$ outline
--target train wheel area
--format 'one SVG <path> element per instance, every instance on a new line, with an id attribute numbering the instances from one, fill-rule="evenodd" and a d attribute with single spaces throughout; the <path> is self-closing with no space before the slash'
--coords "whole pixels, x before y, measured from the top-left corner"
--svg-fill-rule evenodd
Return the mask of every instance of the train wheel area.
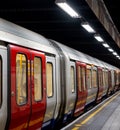
<path id="1" fill-rule="evenodd" d="M 79 117 L 71 123 L 60 130 L 116 130 L 120 129 L 120 122 L 119 124 L 120 118 L 120 91 L 118 91 L 118 92 L 108 98 L 102 102 L 92 109 L 86 113 Z"/>

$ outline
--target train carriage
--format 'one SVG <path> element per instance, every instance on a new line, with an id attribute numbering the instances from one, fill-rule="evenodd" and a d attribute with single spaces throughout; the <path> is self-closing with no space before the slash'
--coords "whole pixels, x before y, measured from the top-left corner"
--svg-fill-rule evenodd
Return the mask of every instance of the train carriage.
<path id="1" fill-rule="evenodd" d="M 0 115 L 3 116 L 0 120 L 0 128 L 1 130 L 6 128 L 11 129 L 37 129 L 42 127 L 45 122 L 50 121 L 55 119 L 53 118 L 57 118 L 58 112 L 60 108 L 60 103 L 59 88 L 58 83 L 55 83 L 56 79 L 58 79 L 58 72 L 55 71 L 56 67 L 59 71 L 59 61 L 57 51 L 53 48 L 51 46 L 50 42 L 42 36 L 13 24 L 2 19 L 0 19 L 0 37 L 1 41 L 4 41 L 0 44 L 1 52 L 0 50 L 1 56 L 1 63 L 2 71 L 1 69 L 2 74 L 1 83 L 2 83 L 1 90 L 2 94 L 1 95 L 1 102 Z M 51 88 L 46 88 L 46 68 L 49 68 L 49 73 L 47 76 L 48 77 L 53 74 L 52 78 L 47 82 Z M 49 118 L 43 118 L 50 113 Z M 49 104 L 52 104 L 52 109 L 51 107 Z"/>
<path id="2" fill-rule="evenodd" d="M 84 111 L 86 107 L 94 103 L 98 103 L 102 101 L 103 97 L 106 97 L 120 89 L 120 69 L 97 59 L 75 50 L 62 44 L 52 40 L 50 40 L 38 34 L 2 19 L 0 19 L 0 130 L 8 129 L 15 130 L 24 130 L 28 129 L 32 130 L 39 129 L 55 129 L 58 124 L 62 125 L 72 119 L 81 115 Z"/>

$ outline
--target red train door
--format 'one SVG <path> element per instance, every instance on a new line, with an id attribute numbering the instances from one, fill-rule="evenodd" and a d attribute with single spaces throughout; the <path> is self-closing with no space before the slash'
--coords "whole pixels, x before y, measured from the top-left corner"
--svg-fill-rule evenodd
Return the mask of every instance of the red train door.
<path id="1" fill-rule="evenodd" d="M 112 90 L 112 81 L 111 70 L 109 70 L 108 73 L 108 90 L 107 95 L 109 96 L 111 94 Z"/>
<path id="2" fill-rule="evenodd" d="M 87 97 L 87 93 L 86 82 L 86 64 L 78 62 L 76 62 L 76 66 L 77 72 L 76 70 L 77 74 L 77 96 L 75 109 L 74 114 L 75 118 L 76 117 L 83 113 L 84 111 L 86 101 Z"/>
<path id="3" fill-rule="evenodd" d="M 32 130 L 41 129 L 44 118 L 46 107 L 46 79 L 45 81 L 46 77 L 46 71 L 45 67 L 46 63 L 45 56 L 44 54 L 36 51 L 30 51 L 31 53 L 31 81 L 32 93 L 31 97 L 32 103 L 32 111 L 29 123 L 29 130 Z"/>
<path id="4" fill-rule="evenodd" d="M 102 68 L 98 67 L 98 91 L 96 101 L 96 103 L 99 103 L 101 101 L 103 93 L 103 73 Z"/>
<path id="5" fill-rule="evenodd" d="M 11 78 L 10 81 L 11 81 L 10 87 L 11 87 L 11 113 L 10 113 L 10 125 L 9 125 L 9 129 L 11 129 L 11 130 L 24 130 L 24 129 L 31 129 L 32 130 L 34 126 L 34 129 L 41 128 L 42 125 L 43 119 L 44 118 L 45 108 L 46 107 L 46 102 L 45 102 L 45 88 L 43 86 L 45 86 L 45 57 L 44 54 L 33 51 L 30 51 L 29 49 L 26 49 L 21 47 L 10 45 L 10 77 Z M 38 87 L 39 85 L 38 86 L 36 84 L 37 81 L 36 81 L 35 76 L 37 77 L 39 74 L 37 73 L 40 72 L 41 69 L 41 73 L 39 77 L 42 79 L 39 79 L 39 84 L 41 84 L 41 88 Z M 36 66 L 38 67 L 38 72 L 37 71 L 36 69 L 33 68 Z M 37 65 L 34 65 L 34 62 L 38 62 L 36 63 Z M 40 63 L 41 63 L 41 66 L 37 66 Z M 36 74 L 34 74 L 34 70 L 36 72 Z M 37 57 L 38 59 L 36 59 Z M 36 95 L 35 93 L 37 93 Z M 41 94 L 40 96 L 39 94 Z"/>

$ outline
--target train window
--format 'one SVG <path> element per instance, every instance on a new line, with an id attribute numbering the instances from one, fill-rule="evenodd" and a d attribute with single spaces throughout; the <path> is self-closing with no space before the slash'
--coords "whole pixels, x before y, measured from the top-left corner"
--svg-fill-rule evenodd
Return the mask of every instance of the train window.
<path id="1" fill-rule="evenodd" d="M 42 65 L 41 58 L 37 57 L 34 57 L 34 100 L 36 101 L 40 101 L 42 98 L 42 72 L 41 69 L 42 71 L 41 63 Z"/>
<path id="2" fill-rule="evenodd" d="M 105 85 L 107 88 L 108 84 L 108 71 L 105 71 Z"/>
<path id="3" fill-rule="evenodd" d="M 105 88 L 106 87 L 105 82 L 105 71 L 103 71 L 103 87 Z"/>
<path id="4" fill-rule="evenodd" d="M 1 108 L 2 100 L 2 60 L 0 56 L 0 106 Z"/>
<path id="5" fill-rule="evenodd" d="M 102 84 L 102 71 L 99 71 L 98 69 L 98 74 L 99 86 L 102 86 L 103 82 Z"/>
<path id="6" fill-rule="evenodd" d="M 87 69 L 87 75 L 86 73 L 87 77 L 87 88 L 91 88 L 91 78 L 92 80 L 91 73 L 91 69 Z"/>
<path id="7" fill-rule="evenodd" d="M 47 69 L 46 67 L 47 71 L 46 75 L 47 73 L 47 95 L 48 97 L 52 97 L 53 95 L 53 64 L 48 62 L 47 63 Z"/>
<path id="8" fill-rule="evenodd" d="M 97 87 L 97 72 L 98 71 L 94 70 L 92 72 L 92 87 Z"/>
<path id="9" fill-rule="evenodd" d="M 75 91 L 75 74 L 74 76 L 75 73 L 74 66 L 71 66 L 71 85 L 72 93 L 76 92 Z"/>
<path id="10" fill-rule="evenodd" d="M 82 81 L 83 89 L 85 90 L 86 89 L 85 80 L 85 68 L 82 67 Z"/>
<path id="11" fill-rule="evenodd" d="M 79 91 L 82 91 L 81 84 L 81 68 L 82 67 L 78 66 L 78 85 Z"/>
<path id="12" fill-rule="evenodd" d="M 116 85 L 115 84 L 115 81 L 114 76 L 114 74 L 115 76 L 114 71 L 112 71 L 112 86 Z"/>
<path id="13" fill-rule="evenodd" d="M 26 56 L 23 54 L 17 54 L 16 59 L 16 92 L 17 104 L 20 105 L 25 104 L 27 100 L 27 83 L 26 80 L 27 82 L 26 78 L 27 72 L 26 73 L 27 62 L 26 64 L 27 59 L 26 61 Z"/>
<path id="14" fill-rule="evenodd" d="M 116 77 L 116 85 L 120 84 L 119 83 L 119 72 L 117 70 Z"/>
<path id="15" fill-rule="evenodd" d="M 115 77 L 114 75 L 115 84 L 116 86 L 116 70 L 115 72 Z"/>

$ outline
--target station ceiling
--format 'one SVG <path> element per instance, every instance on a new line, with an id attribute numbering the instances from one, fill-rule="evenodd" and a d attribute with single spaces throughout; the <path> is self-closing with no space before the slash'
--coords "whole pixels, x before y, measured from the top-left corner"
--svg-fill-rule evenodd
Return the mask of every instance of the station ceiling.
<path id="1" fill-rule="evenodd" d="M 85 53 L 104 61 L 109 63 L 118 67 L 120 67 L 120 60 L 117 58 L 110 52 L 98 42 L 94 39 L 93 34 L 88 33 L 88 32 L 81 27 L 81 21 L 78 17 L 78 19 L 74 19 L 72 18 L 62 10 L 55 4 L 55 0 L 18 0 L 14 1 L 14 0 L 10 1 L 2 0 L 3 1 L 0 5 L 0 17 L 19 25 L 28 29 L 36 32 L 44 36 L 49 39 L 53 39 L 64 44 L 77 50 Z M 76 10 L 80 14 L 85 18 L 85 20 L 89 22 L 94 28 L 103 38 L 118 54 L 120 57 L 120 49 L 114 41 L 110 36 L 102 25 L 91 10 L 85 0 L 67 0 Z M 104 0 L 106 6 L 119 32 L 120 32 L 120 20 L 119 11 L 120 13 L 119 3 L 115 0 Z"/>

